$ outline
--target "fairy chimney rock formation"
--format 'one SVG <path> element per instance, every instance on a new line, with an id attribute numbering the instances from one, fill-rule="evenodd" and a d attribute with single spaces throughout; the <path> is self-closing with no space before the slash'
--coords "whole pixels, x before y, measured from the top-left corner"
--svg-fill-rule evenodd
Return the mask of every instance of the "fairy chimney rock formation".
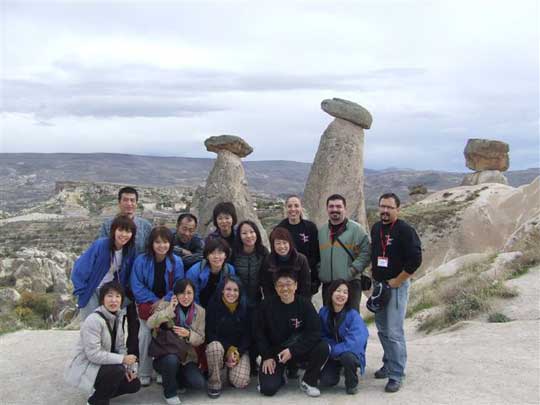
<path id="1" fill-rule="evenodd" d="M 367 222 L 364 195 L 364 170 L 363 161 L 364 129 L 370 129 L 372 122 L 372 117 L 368 110 L 358 104 L 342 99 L 335 98 L 322 101 L 321 108 L 335 118 L 324 131 L 312 166 L 307 181 L 304 194 L 304 204 L 311 220 L 320 226 L 327 222 L 326 201 L 327 197 L 333 194 L 341 194 L 346 198 L 348 217 L 360 223 L 367 229 Z"/>
<path id="2" fill-rule="evenodd" d="M 509 145 L 504 142 L 494 140 L 480 139 L 469 139 L 465 148 L 464 153 L 467 168 L 475 171 L 475 173 L 467 174 L 462 181 L 462 185 L 473 185 L 485 183 L 495 183 L 508 184 L 506 177 L 501 173 L 509 168 Z"/>
<path id="3" fill-rule="evenodd" d="M 267 236 L 255 212 L 252 199 L 247 188 L 247 181 L 241 159 L 252 153 L 253 148 L 240 137 L 232 135 L 221 135 L 207 138 L 204 143 L 208 151 L 217 153 L 217 158 L 204 186 L 199 188 L 195 193 L 193 211 L 199 217 L 199 233 L 204 236 L 213 230 L 212 213 L 215 205 L 221 202 L 232 202 L 235 206 L 239 222 L 246 219 L 252 220 L 259 227 L 263 241 L 267 246 Z"/>

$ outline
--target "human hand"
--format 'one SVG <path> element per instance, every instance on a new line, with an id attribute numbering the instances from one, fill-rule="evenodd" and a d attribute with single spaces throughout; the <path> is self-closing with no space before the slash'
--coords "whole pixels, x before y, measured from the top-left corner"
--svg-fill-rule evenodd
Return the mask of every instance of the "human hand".
<path id="1" fill-rule="evenodd" d="M 181 337 L 186 338 L 189 336 L 190 332 L 189 330 L 183 327 L 175 326 L 174 325 L 172 329 L 174 333 Z"/>
<path id="2" fill-rule="evenodd" d="M 262 370 L 264 374 L 274 374 L 276 369 L 276 364 L 275 360 L 271 358 L 264 361 L 263 360 L 262 366 Z"/>
<path id="3" fill-rule="evenodd" d="M 137 363 L 137 356 L 130 354 L 128 355 L 124 355 L 124 357 L 122 363 L 128 366 L 131 365 L 133 365 L 136 361 Z"/>
<path id="4" fill-rule="evenodd" d="M 392 288 L 399 288 L 401 284 L 396 277 L 391 279 L 387 280 L 387 284 Z"/>
<path id="5" fill-rule="evenodd" d="M 280 363 L 284 364 L 288 362 L 292 357 L 292 355 L 289 349 L 288 348 L 283 350 L 279 353 L 278 354 L 278 359 Z"/>
<path id="6" fill-rule="evenodd" d="M 228 368 L 232 368 L 236 366 L 239 362 L 238 352 L 233 352 L 228 355 L 227 355 L 225 364 Z"/>
<path id="7" fill-rule="evenodd" d="M 176 295 L 173 294 L 171 298 L 171 300 L 169 306 L 172 311 L 174 311 L 178 304 L 178 301 Z"/>

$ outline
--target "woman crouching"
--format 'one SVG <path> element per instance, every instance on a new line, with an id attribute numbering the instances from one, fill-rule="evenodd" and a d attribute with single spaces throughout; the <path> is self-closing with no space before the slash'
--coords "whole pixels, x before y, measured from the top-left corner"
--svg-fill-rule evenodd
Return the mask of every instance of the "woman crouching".
<path id="1" fill-rule="evenodd" d="M 250 382 L 250 366 L 249 349 L 251 341 L 250 326 L 245 295 L 239 279 L 233 275 L 229 275 L 224 278 L 209 304 L 206 321 L 206 335 L 208 344 L 206 350 L 206 354 L 208 365 L 208 397 L 213 398 L 220 397 L 222 386 L 222 370 L 228 375 L 228 380 L 235 388 L 245 388 Z"/>
<path id="2" fill-rule="evenodd" d="M 323 386 L 335 386 L 339 381 L 342 368 L 345 376 L 345 385 L 347 394 L 355 394 L 358 389 L 358 380 L 357 369 L 363 374 L 366 362 L 365 353 L 368 336 L 368 330 L 363 320 L 357 310 L 353 309 L 349 297 L 349 287 L 347 281 L 340 279 L 331 282 L 326 299 L 329 305 L 322 307 L 319 313 L 322 337 L 330 346 L 330 358 L 322 370 L 320 380 Z"/>
<path id="3" fill-rule="evenodd" d="M 138 392 L 140 388 L 140 382 L 137 376 L 135 364 L 137 360 L 136 356 L 126 354 L 122 324 L 124 314 L 121 308 L 124 297 L 124 292 L 120 283 L 113 281 L 104 284 L 99 291 L 99 307 L 85 319 L 80 328 L 80 338 L 77 344 L 75 357 L 67 364 L 64 377 L 69 384 L 80 388 L 92 395 L 88 399 L 88 403 L 94 405 L 109 405 L 109 399 L 125 394 Z"/>
<path id="4" fill-rule="evenodd" d="M 194 348 L 202 344 L 205 338 L 205 310 L 194 302 L 194 284 L 188 279 L 182 279 L 175 283 L 170 303 L 165 301 L 160 303 L 155 312 L 149 318 L 147 323 L 150 328 L 170 329 L 179 340 L 180 349 L 172 353 L 160 353 L 154 356 L 153 367 L 162 377 L 163 391 L 166 403 L 170 405 L 179 405 L 181 401 L 177 395 L 177 390 L 183 388 L 204 389 L 206 382 L 198 366 L 198 357 Z M 155 342 L 153 341 L 150 347 L 151 353 Z"/>

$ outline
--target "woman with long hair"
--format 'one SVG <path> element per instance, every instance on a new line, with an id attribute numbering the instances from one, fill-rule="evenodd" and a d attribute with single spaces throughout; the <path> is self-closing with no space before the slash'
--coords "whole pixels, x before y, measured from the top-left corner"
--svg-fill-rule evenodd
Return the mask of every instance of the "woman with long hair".
<path id="1" fill-rule="evenodd" d="M 173 295 L 170 302 L 162 302 L 148 320 L 148 327 L 153 328 L 170 329 L 178 339 L 182 341 L 183 350 L 175 353 L 167 353 L 154 359 L 153 364 L 154 368 L 162 377 L 164 399 L 168 405 L 180 405 L 181 402 L 177 395 L 177 390 L 186 387 L 197 389 L 203 389 L 206 384 L 204 377 L 198 366 L 198 359 L 196 348 L 203 344 L 205 339 L 205 310 L 194 302 L 195 287 L 190 279 L 183 279 L 176 282 L 173 291 Z"/>
<path id="2" fill-rule="evenodd" d="M 290 233 L 294 242 L 295 248 L 301 253 L 305 255 L 308 260 L 310 270 L 311 284 L 311 295 L 316 294 L 320 285 L 317 273 L 317 266 L 320 260 L 320 256 L 317 226 L 312 222 L 306 219 L 303 208 L 301 198 L 297 195 L 289 195 L 285 201 L 284 205 L 286 216 L 277 226 L 287 229 Z"/>
<path id="3" fill-rule="evenodd" d="M 85 391 L 91 396 L 87 399 L 87 404 L 98 405 L 104 405 L 109 404 L 109 399 L 125 394 L 137 392 L 140 388 L 140 383 L 134 366 L 137 360 L 135 355 L 127 354 L 125 345 L 122 325 L 123 313 L 121 309 L 124 297 L 124 289 L 118 281 L 111 281 L 103 284 L 99 290 L 99 307 L 85 319 L 80 328 L 80 335 L 74 357 L 67 363 L 64 375 L 65 379 L 68 383 Z"/>
<path id="4" fill-rule="evenodd" d="M 298 252 L 295 247 L 291 235 L 286 228 L 276 227 L 270 234 L 271 253 L 266 259 L 261 267 L 260 280 L 260 284 L 265 298 L 276 294 L 273 279 L 273 275 L 279 272 L 295 273 L 298 283 L 298 294 L 311 300 L 311 285 L 309 265 L 307 259 L 303 254 Z"/>
<path id="5" fill-rule="evenodd" d="M 134 243 L 136 232 L 136 226 L 132 219 L 124 215 L 118 215 L 111 223 L 110 236 L 97 239 L 75 262 L 71 274 L 71 278 L 74 288 L 73 294 L 77 297 L 80 314 L 81 322 L 85 320 L 99 305 L 98 292 L 99 288 L 106 283 L 115 280 L 121 284 L 124 289 L 128 288 L 129 276 L 135 255 Z"/>
<path id="6" fill-rule="evenodd" d="M 366 361 L 365 352 L 369 333 L 365 324 L 357 310 L 353 309 L 350 299 L 348 283 L 341 278 L 332 282 L 328 289 L 327 306 L 322 307 L 319 313 L 322 337 L 328 344 L 330 348 L 330 356 L 321 373 L 320 380 L 322 386 L 335 386 L 339 381 L 342 368 L 345 376 L 345 386 L 347 394 L 355 394 L 358 389 L 358 379 L 357 370 L 360 369 L 360 374 L 364 373 Z"/>
<path id="7" fill-rule="evenodd" d="M 195 285 L 195 301 L 204 308 L 206 308 L 219 283 L 225 275 L 231 274 L 234 275 L 236 274 L 234 266 L 228 263 L 227 260 L 231 254 L 231 250 L 226 241 L 220 238 L 216 238 L 210 240 L 205 246 L 203 252 L 203 260 L 193 265 L 188 271 L 186 275 Z"/>
<path id="8" fill-rule="evenodd" d="M 152 368 L 151 360 L 148 354 L 148 349 L 151 339 L 151 331 L 147 323 L 147 319 L 163 301 L 170 301 L 173 294 L 173 288 L 176 281 L 184 278 L 184 272 L 182 260 L 173 254 L 172 232 L 165 226 L 156 226 L 150 233 L 148 241 L 147 252 L 138 256 L 135 260 L 130 279 L 131 285 L 137 306 L 140 322 L 139 334 L 140 378 L 142 386 L 148 386 L 151 382 Z"/>
<path id="9" fill-rule="evenodd" d="M 207 342 L 206 355 L 208 366 L 208 396 L 215 399 L 220 396 L 222 387 L 221 374 L 224 366 L 230 383 L 237 388 L 244 388 L 248 386 L 250 378 L 250 360 L 248 352 L 251 340 L 250 324 L 244 292 L 240 280 L 235 276 L 229 275 L 224 277 L 218 289 L 209 303 L 206 321 L 206 336 Z"/>

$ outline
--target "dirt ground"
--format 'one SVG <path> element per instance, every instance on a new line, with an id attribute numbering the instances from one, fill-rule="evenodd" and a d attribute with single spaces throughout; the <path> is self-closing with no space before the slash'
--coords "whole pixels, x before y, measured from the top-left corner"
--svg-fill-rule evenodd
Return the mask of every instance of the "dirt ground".
<path id="1" fill-rule="evenodd" d="M 184 404 L 208 404 L 237 405 L 243 401 L 250 404 L 298 404 L 359 404 L 536 404 L 540 403 L 540 290 L 540 271 L 532 271 L 519 279 L 510 281 L 522 292 L 510 305 L 505 305 L 513 321 L 505 323 L 487 323 L 482 320 L 463 322 L 447 331 L 425 335 L 415 332 L 411 323 L 407 324 L 408 354 L 407 377 L 399 393 L 388 394 L 383 391 L 385 380 L 374 380 L 373 373 L 380 365 L 382 350 L 377 337 L 375 327 L 371 324 L 367 355 L 367 370 L 360 383 L 360 390 L 356 396 L 345 395 L 342 381 L 338 387 L 323 390 L 320 398 L 309 398 L 299 391 L 296 380 L 292 380 L 273 398 L 264 397 L 257 393 L 254 379 L 246 391 L 227 387 L 218 400 L 210 400 L 204 392 L 188 392 L 180 397 Z M 85 396 L 64 383 L 62 376 L 64 364 L 70 356 L 78 335 L 77 331 L 31 331 L 27 330 L 0 336 L 0 404 L 86 404 Z M 154 384 L 136 394 L 111 401 L 112 404 L 164 404 L 160 386 Z"/>

